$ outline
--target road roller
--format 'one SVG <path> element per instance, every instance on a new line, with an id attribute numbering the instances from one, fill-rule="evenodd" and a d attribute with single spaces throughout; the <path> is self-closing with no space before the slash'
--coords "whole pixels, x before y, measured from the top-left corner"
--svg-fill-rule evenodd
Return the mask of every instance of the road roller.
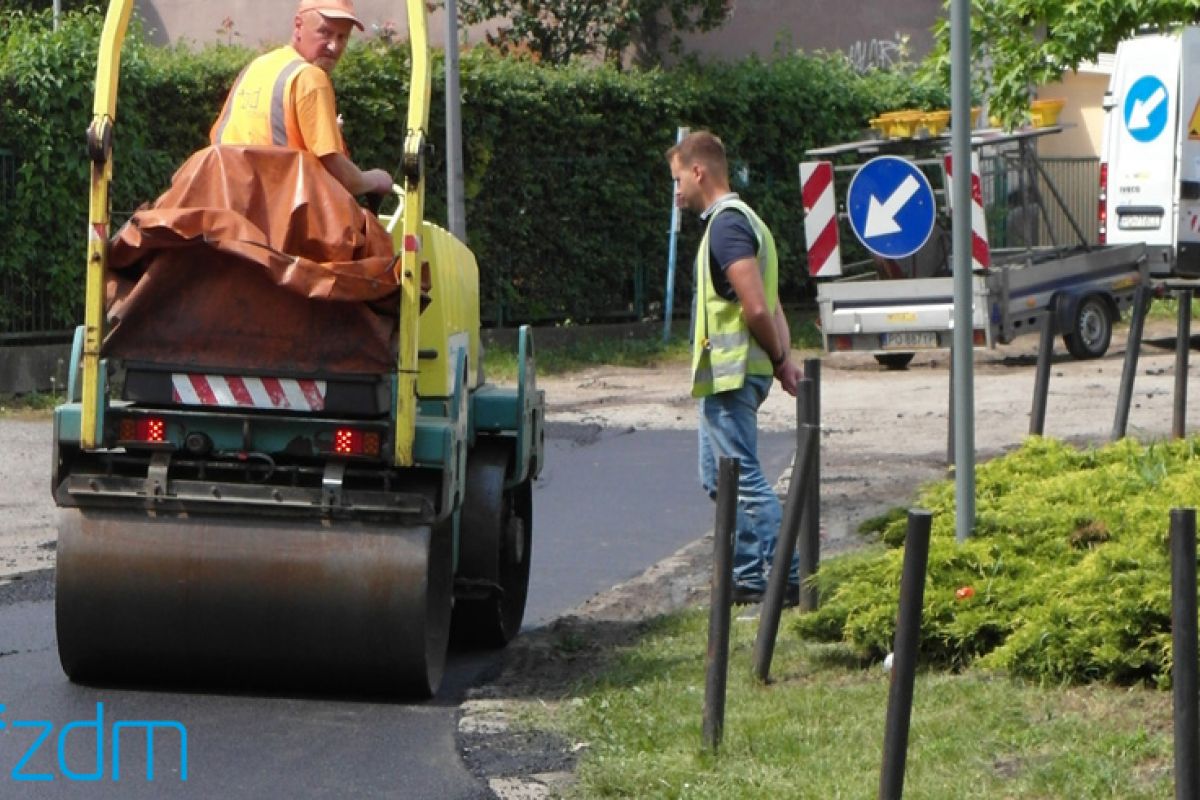
<path id="1" fill-rule="evenodd" d="M 525 607 L 532 542 L 532 484 L 542 467 L 544 394 L 537 389 L 532 332 L 518 330 L 516 385 L 487 383 L 481 365 L 478 266 L 466 244 L 423 217 L 431 69 L 423 0 L 406 0 L 413 54 L 405 143 L 393 214 L 369 213 L 335 184 L 312 155 L 280 147 L 208 148 L 189 159 L 163 197 L 142 209 L 111 239 L 109 198 L 120 54 L 133 0 L 111 0 L 101 36 L 93 120 L 87 133 L 91 178 L 84 320 L 73 342 L 66 402 L 55 409 L 52 490 L 59 511 L 56 577 L 56 633 L 61 666 L 71 681 L 429 696 L 437 692 L 451 635 L 469 647 L 501 647 L 519 632 Z"/>

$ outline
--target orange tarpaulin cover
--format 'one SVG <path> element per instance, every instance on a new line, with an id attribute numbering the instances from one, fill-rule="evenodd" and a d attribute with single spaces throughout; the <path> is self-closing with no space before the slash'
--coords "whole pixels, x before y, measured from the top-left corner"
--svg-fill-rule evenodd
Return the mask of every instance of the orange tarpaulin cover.
<path id="1" fill-rule="evenodd" d="M 196 152 L 176 173 L 169 189 L 148 208 L 141 208 L 118 233 L 110 247 L 107 286 L 109 333 L 102 348 L 105 356 L 198 369 L 284 371 L 290 373 L 381 373 L 395 369 L 393 350 L 399 294 L 391 237 L 371 214 L 364 211 L 312 154 L 283 148 L 216 146 Z"/>

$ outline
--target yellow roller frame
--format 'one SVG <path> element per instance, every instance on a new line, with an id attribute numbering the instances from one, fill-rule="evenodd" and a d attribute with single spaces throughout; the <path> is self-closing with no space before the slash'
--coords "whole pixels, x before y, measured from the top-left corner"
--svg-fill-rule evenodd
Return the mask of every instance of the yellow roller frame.
<path id="1" fill-rule="evenodd" d="M 412 56 L 412 65 L 403 166 L 405 198 L 403 213 L 402 293 L 399 320 L 398 389 L 396 406 L 394 463 L 399 466 L 412 465 L 416 413 L 418 365 L 418 330 L 422 250 L 421 229 L 424 213 L 425 155 L 431 92 L 431 78 L 425 0 L 406 0 Z M 110 220 L 109 188 L 112 177 L 111 146 L 116 110 L 121 51 L 134 0 L 112 0 L 108 7 L 97 62 L 93 120 L 88 130 L 88 149 L 92 159 L 82 375 L 81 444 L 84 449 L 94 449 L 100 440 L 99 389 L 100 351 L 104 333 L 104 288 Z"/>
<path id="2" fill-rule="evenodd" d="M 99 405 L 102 400 L 99 395 L 100 350 L 104 332 L 104 282 L 110 221 L 109 187 L 112 179 L 111 151 L 118 89 L 121 51 L 134 0 L 113 0 L 108 7 L 102 32 L 96 72 L 93 118 L 87 133 L 91 170 L 85 305 L 85 326 L 82 359 L 81 447 L 93 450 L 101 439 Z"/>
<path id="3" fill-rule="evenodd" d="M 413 462 L 413 444 L 416 416 L 418 365 L 418 332 L 421 268 L 423 245 L 421 237 L 424 212 L 425 177 L 425 154 L 431 92 L 431 77 L 425 6 L 424 0 L 406 0 L 412 56 L 407 124 L 403 158 L 404 203 L 402 220 L 401 301 L 399 320 L 398 383 L 396 405 L 394 462 L 396 466 L 411 466 Z"/>

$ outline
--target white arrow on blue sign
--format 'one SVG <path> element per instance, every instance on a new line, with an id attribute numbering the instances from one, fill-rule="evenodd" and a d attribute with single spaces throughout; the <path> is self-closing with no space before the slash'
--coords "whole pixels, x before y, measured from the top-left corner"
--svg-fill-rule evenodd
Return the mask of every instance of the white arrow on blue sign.
<path id="1" fill-rule="evenodd" d="M 933 229 L 936 210 L 932 188 L 923 172 L 911 162 L 895 156 L 879 156 L 865 163 L 851 180 L 847 195 L 847 209 L 852 228 L 859 239 L 869 251 L 886 258 L 902 258 L 913 254 L 924 245 Z"/>
<path id="2" fill-rule="evenodd" d="M 1127 92 L 1124 104 L 1124 117 L 1127 129 L 1134 139 L 1141 142 L 1150 142 L 1157 138 L 1164 130 L 1168 116 L 1168 92 L 1163 82 L 1156 75 L 1145 75 L 1134 82 Z"/>

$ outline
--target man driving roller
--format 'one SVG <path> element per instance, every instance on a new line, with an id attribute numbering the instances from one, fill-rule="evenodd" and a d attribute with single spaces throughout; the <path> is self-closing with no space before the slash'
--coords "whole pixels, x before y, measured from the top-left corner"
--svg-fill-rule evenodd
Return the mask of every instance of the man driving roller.
<path id="1" fill-rule="evenodd" d="M 301 0 L 294 16 L 290 43 L 256 58 L 238 76 L 210 133 L 211 144 L 246 145 L 272 145 L 313 152 L 325 167 L 351 194 L 389 193 L 394 185 L 389 174 L 381 169 L 361 170 L 349 157 L 341 134 L 333 87 L 329 76 L 346 48 L 353 28 L 364 30 L 350 0 Z"/>

